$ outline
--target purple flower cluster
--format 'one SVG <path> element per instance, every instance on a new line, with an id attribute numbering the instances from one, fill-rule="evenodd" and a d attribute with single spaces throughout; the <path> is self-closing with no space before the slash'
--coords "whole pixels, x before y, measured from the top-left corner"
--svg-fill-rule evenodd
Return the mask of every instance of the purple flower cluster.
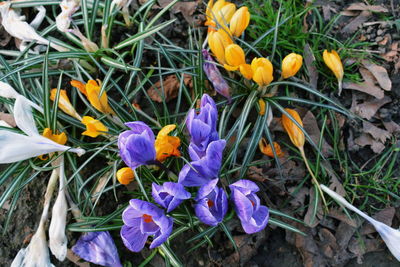
<path id="1" fill-rule="evenodd" d="M 228 210 L 228 198 L 225 190 L 217 185 L 219 181 L 219 173 L 226 141 L 219 138 L 217 130 L 218 111 L 212 98 L 206 94 L 202 97 L 199 113 L 194 108 L 189 112 L 186 121 L 188 131 L 191 137 L 190 143 L 188 148 L 191 162 L 184 165 L 179 174 L 178 183 L 166 182 L 161 185 L 152 183 L 152 196 L 155 202 L 165 209 L 170 212 L 180 205 L 185 200 L 191 198 L 191 194 L 184 187 L 200 187 L 195 198 L 196 203 L 194 207 L 196 215 L 200 221 L 208 225 L 215 226 L 222 222 Z M 121 230 L 121 237 L 126 247 L 135 252 L 142 250 L 149 236 L 154 236 L 150 245 L 151 249 L 159 246 L 166 241 L 172 232 L 173 224 L 173 219 L 165 215 L 164 210 L 151 203 L 142 200 L 132 199 L 122 215 L 124 225 Z M 255 233 L 265 228 L 269 217 L 268 207 L 260 205 L 260 200 L 255 193 L 260 190 L 256 184 L 247 180 L 241 180 L 230 185 L 231 199 L 235 206 L 236 212 L 246 233 Z M 122 159 L 131 168 L 154 163 L 156 153 L 154 147 L 154 135 L 149 127 L 144 122 L 132 122 L 125 124 L 132 129 L 124 132 L 120 135 L 118 143 Z"/>

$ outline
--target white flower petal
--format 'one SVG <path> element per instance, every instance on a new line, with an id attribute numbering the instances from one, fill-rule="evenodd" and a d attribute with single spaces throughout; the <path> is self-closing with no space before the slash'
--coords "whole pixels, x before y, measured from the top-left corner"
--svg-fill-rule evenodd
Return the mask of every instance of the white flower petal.
<path id="1" fill-rule="evenodd" d="M 46 13 L 46 9 L 42 6 L 37 6 L 39 7 L 35 7 L 38 11 L 38 12 L 33 20 L 29 23 L 34 29 L 38 29 L 38 28 L 41 24 L 42 23 L 44 18 L 45 18 Z"/>
<path id="2" fill-rule="evenodd" d="M 39 135 L 33 116 L 31 107 L 30 103 L 26 100 L 26 98 L 20 95 L 16 98 L 16 100 L 14 106 L 14 116 L 17 126 L 25 133 L 30 136 L 35 135 Z"/>
<path id="3" fill-rule="evenodd" d="M 50 261 L 50 257 L 44 229 L 43 225 L 39 223 L 39 227 L 37 231 L 33 236 L 30 243 L 26 249 L 26 253 L 23 261 L 21 267 L 55 267 Z"/>
<path id="4" fill-rule="evenodd" d="M 27 136 L 13 132 L 5 130 L 0 130 L 0 164 L 16 162 L 19 161 L 49 153 L 59 151 L 64 151 L 68 150 L 71 152 L 77 153 L 78 155 L 82 155 L 85 151 L 79 148 L 71 149 L 71 147 L 60 145 L 47 138 L 43 137 L 39 135 L 31 136 Z"/>
<path id="5" fill-rule="evenodd" d="M 27 249 L 24 248 L 20 249 L 18 253 L 14 259 L 10 267 L 21 267 L 23 263 L 26 253 L 26 250 Z"/>
<path id="6" fill-rule="evenodd" d="M 6 98 L 17 98 L 20 94 L 16 92 L 16 90 L 7 83 L 0 81 L 0 96 Z"/>
<path id="7" fill-rule="evenodd" d="M 62 31 L 63 32 L 67 32 L 70 26 L 70 24 L 72 20 L 72 15 L 79 9 L 80 5 L 80 1 L 78 0 L 63 0 L 60 4 L 61 10 L 62 10 L 60 14 L 56 17 L 56 23 L 58 30 Z"/>

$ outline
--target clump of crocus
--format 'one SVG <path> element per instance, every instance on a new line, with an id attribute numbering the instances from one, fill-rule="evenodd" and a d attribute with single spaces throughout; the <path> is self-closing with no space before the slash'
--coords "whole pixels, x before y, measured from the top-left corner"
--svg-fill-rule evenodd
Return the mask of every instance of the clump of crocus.
<path id="1" fill-rule="evenodd" d="M 86 84 L 76 80 L 72 80 L 71 83 L 72 86 L 77 88 L 80 92 L 86 96 L 92 106 L 102 113 L 107 114 L 115 114 L 113 110 L 111 108 L 108 103 L 108 99 L 107 95 L 105 91 L 100 95 L 101 89 L 102 84 L 100 80 L 94 81 L 96 80 L 89 80 Z"/>
<path id="2" fill-rule="evenodd" d="M 222 95 L 228 99 L 228 102 L 231 102 L 230 89 L 228 84 L 226 81 L 222 76 L 213 59 L 205 49 L 203 49 L 202 52 L 204 58 L 203 69 L 208 79 L 212 84 L 216 92 Z"/>
<path id="3" fill-rule="evenodd" d="M 109 232 L 107 231 L 101 231 L 99 232 L 88 232 L 82 235 L 77 242 L 72 248 L 72 251 L 81 258 L 86 261 L 91 262 L 98 265 L 110 267 L 122 267 L 119 257 L 117 249 L 113 240 Z"/>
<path id="4" fill-rule="evenodd" d="M 255 58 L 252 60 L 251 67 L 252 71 L 253 75 L 252 74 L 253 81 L 254 81 L 261 87 L 269 85 L 272 82 L 273 78 L 273 68 L 272 64 L 268 59 L 264 58 Z"/>
<path id="5" fill-rule="evenodd" d="M 251 66 L 248 64 L 246 64 L 245 55 L 243 50 L 239 45 L 235 44 L 229 44 L 225 49 L 225 56 L 226 64 L 224 64 L 225 69 L 229 71 L 234 71 L 239 70 L 242 75 L 247 79 L 251 79 L 253 76 L 253 72 Z"/>
<path id="6" fill-rule="evenodd" d="M 170 212 L 180 205 L 182 201 L 190 198 L 191 194 L 185 190 L 184 186 L 178 183 L 166 182 L 161 185 L 158 185 L 155 183 L 152 184 L 152 196 L 155 201 L 161 206 L 168 210 L 166 212 Z"/>
<path id="7" fill-rule="evenodd" d="M 86 131 L 85 131 L 81 134 L 84 135 L 94 138 L 101 134 L 107 134 L 108 130 L 108 128 L 102 123 L 100 121 L 93 118 L 89 116 L 84 116 L 81 121 L 86 127 Z"/>
<path id="8" fill-rule="evenodd" d="M 207 183 L 202 186 L 199 190 L 196 199 L 195 197 L 196 203 L 194 207 L 196 215 L 200 221 L 206 224 L 211 226 L 215 226 L 222 222 L 227 211 L 228 207 L 228 203 L 226 194 L 223 188 L 217 187 L 218 179 L 213 179 Z"/>
<path id="9" fill-rule="evenodd" d="M 328 67 L 334 74 L 336 77 L 338 81 L 338 93 L 340 96 L 342 89 L 342 79 L 343 81 L 344 72 L 343 65 L 339 55 L 338 54 L 334 49 L 330 53 L 326 50 L 324 50 L 323 55 L 323 59 L 325 63 Z"/>
<path id="10" fill-rule="evenodd" d="M 244 7 L 239 8 L 233 15 L 230 21 L 230 31 L 233 36 L 239 37 L 244 31 L 248 26 L 250 21 L 250 14 L 247 7 L 243 6 Z"/>
<path id="11" fill-rule="evenodd" d="M 380 235 L 394 257 L 400 262 L 400 231 L 372 218 L 348 202 L 341 196 L 324 185 L 321 185 L 321 189 L 325 192 L 340 204 L 349 209 L 355 212 L 362 217 L 372 224 Z"/>
<path id="12" fill-rule="evenodd" d="M 80 121 L 82 120 L 81 116 L 77 113 L 75 109 L 72 105 L 65 90 L 61 89 L 59 94 L 58 107 L 67 114 L 75 118 Z M 50 92 L 50 98 L 52 101 L 56 101 L 57 91 L 57 89 L 52 89 Z"/>
<path id="13" fill-rule="evenodd" d="M 230 44 L 234 44 L 231 38 L 223 29 L 218 29 L 220 30 L 210 32 L 208 35 L 208 43 L 211 51 L 216 58 L 217 60 L 220 64 L 224 64 L 226 63 L 225 54 L 225 50 Z"/>
<path id="14" fill-rule="evenodd" d="M 262 139 L 259 142 L 259 148 L 262 153 L 270 157 L 274 157 L 274 155 L 271 144 L 267 144 L 266 140 L 264 138 L 260 138 Z M 277 142 L 273 142 L 273 146 L 276 154 L 278 157 L 282 157 L 284 154 L 280 146 Z"/>
<path id="15" fill-rule="evenodd" d="M 300 55 L 295 53 L 291 53 L 285 57 L 282 62 L 282 76 L 285 80 L 286 79 L 295 75 L 300 69 L 302 65 L 303 59 L 304 58 Z"/>
<path id="16" fill-rule="evenodd" d="M 269 217 L 269 210 L 266 206 L 260 205 L 260 200 L 256 194 L 259 190 L 259 188 L 254 182 L 247 180 L 239 180 L 229 186 L 231 190 L 231 198 L 234 204 L 236 212 L 241 222 L 243 228 L 246 233 L 250 234 L 258 232 L 264 229 L 268 223 Z"/>
<path id="17" fill-rule="evenodd" d="M 123 211 L 122 217 L 124 224 L 121 229 L 121 237 L 126 247 L 133 252 L 138 252 L 142 250 L 149 236 L 153 236 L 153 240 L 150 245 L 150 249 L 152 249 L 159 246 L 166 241 L 172 232 L 173 224 L 173 219 L 166 216 L 162 210 L 153 204 L 148 202 L 136 199 L 131 199 L 128 207 Z"/>
<path id="18" fill-rule="evenodd" d="M 304 151 L 305 137 L 303 130 L 299 126 L 303 127 L 302 121 L 299 115 L 296 110 L 286 108 L 285 111 L 292 117 L 290 118 L 285 114 L 282 115 L 282 124 L 284 129 L 289 136 L 291 141 L 299 150 L 307 168 L 312 178 L 313 182 L 317 187 L 321 194 L 321 197 L 326 207 L 326 202 L 324 196 L 317 179 L 312 171 L 310 167 Z M 294 122 L 295 120 L 298 125 Z"/>
<path id="19" fill-rule="evenodd" d="M 124 167 L 120 169 L 119 169 L 116 174 L 117 179 L 121 184 L 126 185 L 127 185 L 133 181 L 135 176 L 134 177 L 134 173 L 132 169 L 128 167 Z"/>

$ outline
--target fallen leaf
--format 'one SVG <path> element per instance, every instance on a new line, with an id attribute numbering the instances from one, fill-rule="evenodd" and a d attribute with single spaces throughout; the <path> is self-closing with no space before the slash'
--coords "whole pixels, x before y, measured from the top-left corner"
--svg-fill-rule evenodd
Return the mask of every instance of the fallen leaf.
<path id="1" fill-rule="evenodd" d="M 365 133 L 369 133 L 375 140 L 379 140 L 380 142 L 385 143 L 387 139 L 389 139 L 391 136 L 389 132 L 385 130 L 381 129 L 377 127 L 371 123 L 367 121 L 363 121 L 363 130 Z"/>
<path id="2" fill-rule="evenodd" d="M 363 59 L 362 63 L 374 76 L 379 84 L 381 88 L 387 91 L 390 91 L 392 86 L 392 83 L 390 79 L 387 71 L 384 67 L 380 66 L 377 65 L 371 62 L 364 60 Z"/>
<path id="3" fill-rule="evenodd" d="M 193 24 L 194 20 L 193 15 L 197 9 L 198 5 L 197 1 L 186 2 L 182 2 L 178 1 L 170 10 L 173 14 L 180 13 L 182 13 L 183 16 L 187 22 L 191 25 Z M 158 8 L 164 8 L 172 2 L 172 0 L 158 0 L 159 6 Z"/>
<path id="4" fill-rule="evenodd" d="M 316 60 L 311 48 L 309 44 L 307 42 L 304 48 L 304 60 L 307 71 L 308 72 L 309 82 L 312 88 L 317 89 L 318 77 L 318 71 L 315 65 Z"/>
<path id="5" fill-rule="evenodd" d="M 318 233 L 319 236 L 321 241 L 320 244 L 319 243 L 321 249 L 325 256 L 329 258 L 333 258 L 335 254 L 335 253 L 338 249 L 339 248 L 336 242 L 336 238 L 335 237 L 328 229 L 324 228 L 322 228 Z"/>
<path id="6" fill-rule="evenodd" d="M 381 100 L 384 96 L 384 91 L 379 87 L 374 84 L 376 84 L 376 80 L 373 74 L 368 70 L 364 68 L 360 68 L 360 73 L 365 81 L 361 83 L 347 82 L 343 82 L 343 88 L 346 89 L 350 89 L 357 90 L 361 92 L 366 93 L 375 97 Z"/>
<path id="7" fill-rule="evenodd" d="M 16 123 L 14 118 L 13 115 L 1 112 L 0 113 L 0 122 L 1 120 L 5 122 L 12 127 L 16 127 Z"/>
<path id="8" fill-rule="evenodd" d="M 338 220 L 347 224 L 352 227 L 357 227 L 357 221 L 356 221 L 348 216 L 344 213 L 342 208 L 330 208 L 329 211 L 328 216 Z"/>
<path id="9" fill-rule="evenodd" d="M 307 195 L 309 195 L 309 189 L 305 187 L 301 187 L 296 193 L 294 193 L 297 188 L 298 187 L 290 187 L 292 188 L 288 188 L 288 193 L 289 191 L 290 195 L 294 197 L 290 202 L 294 209 L 305 206 L 305 200 Z"/>
<path id="10" fill-rule="evenodd" d="M 369 19 L 372 15 L 372 13 L 366 10 L 363 10 L 358 16 L 348 23 L 347 24 L 342 30 L 342 32 L 347 34 L 351 34 L 357 31 L 360 26 L 361 25 Z"/>
<path id="11" fill-rule="evenodd" d="M 162 83 L 161 82 L 161 81 L 156 82 L 151 88 L 147 90 L 147 92 L 151 99 L 159 103 L 163 103 L 163 97 L 167 103 L 168 102 L 173 99 L 175 99 L 178 95 L 181 84 L 180 80 L 175 76 L 177 75 L 169 75 L 164 79 Z M 184 74 L 183 78 L 184 80 L 184 84 L 187 86 L 191 86 L 192 81 L 192 77 L 189 75 Z"/>
<path id="12" fill-rule="evenodd" d="M 355 143 L 361 147 L 368 146 L 370 146 L 374 153 L 378 154 L 382 152 L 385 148 L 385 145 L 381 142 L 376 140 L 370 135 L 366 133 L 363 133 L 363 134 L 355 139 L 354 140 Z"/>
<path id="13" fill-rule="evenodd" d="M 73 253 L 71 249 L 67 249 L 67 256 L 66 256 L 71 262 L 80 267 L 90 267 L 90 264 L 88 262 L 84 262 L 81 258 Z"/>
<path id="14" fill-rule="evenodd" d="M 304 219 L 304 223 L 308 226 L 312 228 L 316 227 L 320 222 L 320 221 L 323 217 L 323 214 L 322 201 L 318 200 L 317 209 L 315 212 L 314 204 L 316 196 L 315 191 L 315 187 L 311 187 L 309 191 L 310 199 L 308 209 L 305 215 Z"/>
<path id="15" fill-rule="evenodd" d="M 344 10 L 355 11 L 366 11 L 379 12 L 383 12 L 385 13 L 390 11 L 386 8 L 382 6 L 378 5 L 367 5 L 363 3 L 353 3 L 348 7 Z"/>
<path id="16" fill-rule="evenodd" d="M 303 126 L 305 130 L 309 135 L 313 142 L 318 146 L 320 139 L 321 132 L 320 132 L 317 121 L 315 117 L 310 110 L 309 110 L 303 118 Z M 321 151 L 324 156 L 327 157 L 331 155 L 332 155 L 333 148 L 329 145 L 323 137 Z"/>
<path id="17" fill-rule="evenodd" d="M 365 101 L 361 104 L 355 103 L 358 101 L 354 101 L 350 110 L 357 115 L 358 115 L 363 118 L 368 120 L 372 118 L 375 115 L 379 108 L 388 103 L 392 101 L 391 97 L 385 96 L 381 99 L 374 99 L 370 101 Z M 355 97 L 354 94 L 353 97 Z"/>
<path id="18" fill-rule="evenodd" d="M 383 250 L 382 244 L 384 243 L 381 240 L 377 239 L 368 239 L 363 237 L 359 237 L 357 238 L 353 237 L 349 243 L 348 248 L 348 250 L 354 254 L 357 258 L 357 263 L 359 264 L 363 264 L 362 257 L 365 253 L 373 252 Z"/>
<path id="19" fill-rule="evenodd" d="M 382 122 L 387 131 L 392 134 L 399 133 L 400 133 L 400 125 L 394 122 L 395 121 L 391 121 L 387 122 L 383 121 Z"/>
<path id="20" fill-rule="evenodd" d="M 268 178 L 263 174 L 263 172 L 262 168 L 258 168 L 255 166 L 250 166 L 247 172 L 247 177 L 252 180 L 254 180 L 260 182 L 266 182 L 264 181 Z"/>
<path id="21" fill-rule="evenodd" d="M 330 178 L 329 188 L 334 191 L 338 194 L 342 196 L 346 196 L 346 192 L 342 184 L 343 183 L 340 183 L 339 179 L 333 169 L 332 166 L 329 161 L 324 161 L 326 162 L 321 162 L 321 164 L 328 174 L 328 175 Z"/>

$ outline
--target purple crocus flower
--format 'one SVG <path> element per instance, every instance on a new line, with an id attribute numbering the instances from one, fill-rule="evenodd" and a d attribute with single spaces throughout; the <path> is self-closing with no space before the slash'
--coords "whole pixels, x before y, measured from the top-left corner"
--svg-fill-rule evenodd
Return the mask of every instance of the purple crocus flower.
<path id="1" fill-rule="evenodd" d="M 229 90 L 230 89 L 228 84 L 224 78 L 222 76 L 219 70 L 216 65 L 216 63 L 213 59 L 209 54 L 207 50 L 203 49 L 202 52 L 204 58 L 203 69 L 206 75 L 209 80 L 213 85 L 214 89 L 220 94 L 228 99 L 229 103 L 231 102 L 231 98 Z"/>
<path id="2" fill-rule="evenodd" d="M 154 148 L 155 139 L 154 135 L 150 127 L 143 122 L 139 121 L 134 122 L 129 122 L 124 124 L 132 130 L 125 131 L 119 135 L 118 141 L 118 145 L 120 152 L 121 157 L 128 167 L 134 169 L 141 165 L 151 164 L 155 160 L 156 156 L 155 146 Z"/>
<path id="3" fill-rule="evenodd" d="M 179 174 L 179 178 L 178 183 L 179 183 L 187 187 L 201 186 L 207 183 L 211 180 L 217 178 L 220 170 L 222 159 L 222 154 L 226 144 L 225 140 L 221 139 L 221 140 L 211 142 L 208 146 L 206 151 L 206 155 L 200 159 L 184 165 Z"/>
<path id="4" fill-rule="evenodd" d="M 195 212 L 200 221 L 206 224 L 211 226 L 215 226 L 222 221 L 227 211 L 228 207 L 228 203 L 226 194 L 223 188 L 219 188 L 216 186 L 218 182 L 218 178 L 208 182 L 199 189 L 198 194 L 195 200 L 198 202 L 195 205 Z"/>
<path id="5" fill-rule="evenodd" d="M 269 216 L 269 211 L 267 207 L 260 204 L 260 200 L 255 193 L 259 191 L 259 187 L 253 182 L 248 180 L 239 180 L 229 186 L 232 193 L 231 198 L 234 203 L 236 212 L 241 222 L 243 228 L 246 233 L 250 234 L 258 232 L 265 228 L 268 222 Z"/>
<path id="6" fill-rule="evenodd" d="M 153 198 L 156 202 L 167 210 L 167 212 L 170 212 L 176 208 L 182 201 L 191 197 L 191 194 L 185 190 L 184 186 L 178 183 L 166 182 L 162 185 L 158 185 L 154 183 L 152 185 L 152 194 Z"/>
<path id="7" fill-rule="evenodd" d="M 77 242 L 72 248 L 72 251 L 81 258 L 89 262 L 99 265 L 103 266 L 116 267 L 122 267 L 116 247 L 112 238 L 108 231 L 101 231 L 99 232 L 89 232 L 81 236 Z"/>
<path id="8" fill-rule="evenodd" d="M 120 232 L 123 242 L 128 249 L 134 252 L 138 252 L 142 250 L 149 235 L 153 235 L 154 237 L 152 242 L 150 245 L 150 249 L 152 249 L 159 246 L 167 240 L 172 231 L 173 225 L 173 219 L 168 217 L 164 213 L 164 211 L 153 204 L 148 202 L 136 199 L 131 199 L 128 207 L 123 211 L 122 217 L 124 224 L 122 227 Z"/>
<path id="9" fill-rule="evenodd" d="M 190 110 L 188 114 L 186 122 L 188 130 L 191 136 L 191 139 L 189 147 L 189 153 L 192 160 L 198 160 L 204 156 L 207 148 L 210 143 L 219 139 L 218 133 L 216 129 L 218 116 L 218 112 L 215 103 L 211 97 L 204 93 L 201 100 L 200 111 L 197 115 L 195 109 Z"/>

